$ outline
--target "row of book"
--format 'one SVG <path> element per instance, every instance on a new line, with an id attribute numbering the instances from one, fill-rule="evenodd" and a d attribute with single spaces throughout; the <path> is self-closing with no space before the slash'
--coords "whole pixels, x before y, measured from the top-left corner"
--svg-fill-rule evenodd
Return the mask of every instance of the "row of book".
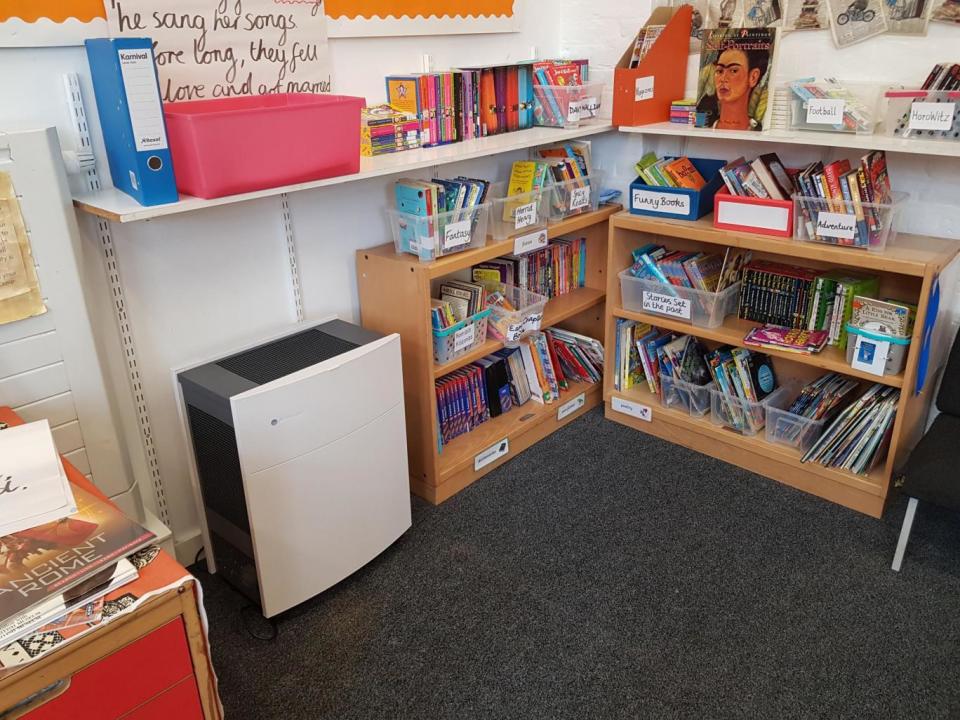
<path id="1" fill-rule="evenodd" d="M 633 264 L 628 270 L 629 274 L 635 277 L 659 281 L 667 285 L 694 289 L 717 294 L 727 289 L 739 281 L 744 263 L 749 261 L 750 253 L 727 248 L 724 254 L 697 252 L 671 251 L 660 245 L 651 243 L 632 251 Z"/>
<path id="2" fill-rule="evenodd" d="M 414 115 L 398 110 L 386 104 L 363 108 L 361 115 L 361 157 L 373 157 L 420 147 L 420 123 Z"/>
<path id="3" fill-rule="evenodd" d="M 468 245 L 472 240 L 472 229 L 479 219 L 477 210 L 485 204 L 491 183 L 486 180 L 460 176 L 452 179 L 435 179 L 428 181 L 411 178 L 403 178 L 395 182 L 394 191 L 396 210 L 402 214 L 399 224 L 399 242 L 401 251 L 419 254 L 422 244 L 429 243 L 431 248 L 440 248 L 440 254 Z M 405 216 L 424 219 L 410 222 Z"/>
<path id="4" fill-rule="evenodd" d="M 541 404 L 549 404 L 559 400 L 561 391 L 569 390 L 572 384 L 601 382 L 603 369 L 603 348 L 601 343 L 593 338 L 557 328 L 553 328 L 525 337 L 517 347 L 504 349 L 438 379 L 435 384 L 439 449 L 456 438 L 471 431 L 483 423 L 531 400 Z"/>
<path id="5" fill-rule="evenodd" d="M 636 172 L 646 184 L 651 186 L 683 188 L 698 190 L 704 187 L 707 182 L 688 157 L 676 157 L 658 158 L 655 152 L 648 152 L 635 165 Z"/>
<path id="6" fill-rule="evenodd" d="M 453 143 L 528 128 L 534 126 L 534 84 L 578 84 L 586 81 L 589 70 L 588 60 L 548 60 L 507 65 L 465 68 L 450 71 L 386 76 L 386 104 L 417 119 L 419 126 L 420 145 L 426 147 Z"/>
<path id="7" fill-rule="evenodd" d="M 824 466 L 846 470 L 858 474 L 867 474 L 884 456 L 892 431 L 900 394 L 898 389 L 875 383 L 859 398 L 840 413 L 802 458 L 802 462 L 815 462 Z"/>
<path id="8" fill-rule="evenodd" d="M 741 156 L 725 164 L 719 171 L 727 189 L 732 195 L 765 199 L 788 200 L 797 192 L 793 180 L 776 153 L 766 153 L 749 162 Z"/>
<path id="9" fill-rule="evenodd" d="M 862 157 L 858 166 L 852 167 L 850 161 L 845 159 L 824 165 L 821 161 L 812 162 L 796 175 L 796 181 L 801 197 L 799 203 L 807 238 L 856 247 L 869 247 L 875 244 L 892 220 L 888 209 L 880 206 L 889 204 L 892 199 L 891 185 L 884 151 L 872 151 Z M 821 213 L 835 213 L 855 216 L 855 224 L 850 232 L 844 232 L 832 225 L 837 220 Z"/>
<path id="10" fill-rule="evenodd" d="M 551 298 L 563 295 L 586 285 L 586 238 L 567 239 L 560 238 L 551 242 L 547 247 L 522 255 L 508 255 L 474 265 L 471 272 L 473 281 L 485 284 L 488 288 L 501 283 L 513 286 Z"/>

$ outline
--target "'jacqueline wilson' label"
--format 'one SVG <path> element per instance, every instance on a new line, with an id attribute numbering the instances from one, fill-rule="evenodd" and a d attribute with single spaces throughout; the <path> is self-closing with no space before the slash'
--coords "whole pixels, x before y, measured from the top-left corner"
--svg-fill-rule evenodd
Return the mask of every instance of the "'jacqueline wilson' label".
<path id="1" fill-rule="evenodd" d="M 570 210 L 573 211 L 586 207 L 590 205 L 590 186 L 573 188 L 571 195 L 570 204 Z"/>
<path id="2" fill-rule="evenodd" d="M 652 99 L 654 96 L 654 76 L 638 77 L 635 82 L 635 101 L 639 102 L 645 100 Z"/>
<path id="3" fill-rule="evenodd" d="M 856 231 L 856 219 L 855 215 L 826 212 L 819 212 L 817 220 L 817 235 L 824 237 L 843 239 L 854 239 Z"/>
<path id="4" fill-rule="evenodd" d="M 470 219 L 447 224 L 444 229 L 444 236 L 443 247 L 447 250 L 469 244 L 471 240 L 471 235 L 472 223 Z"/>
<path id="5" fill-rule="evenodd" d="M 516 238 L 515 237 L 514 255 L 521 255 L 547 246 L 548 242 L 548 235 L 546 230 L 539 230 Z"/>
<path id="6" fill-rule="evenodd" d="M 807 101 L 806 120 L 807 124 L 819 124 L 838 125 L 843 122 L 845 103 L 844 99 L 812 99 Z"/>
<path id="7" fill-rule="evenodd" d="M 691 316 L 691 300 L 653 292 L 642 291 L 642 307 L 644 311 L 690 320 Z"/>
<path id="8" fill-rule="evenodd" d="M 585 405 L 585 393 L 581 393 L 559 407 L 557 415 L 557 420 L 560 421 L 577 411 Z"/>
<path id="9" fill-rule="evenodd" d="M 474 468 L 477 471 L 503 457 L 509 453 L 509 446 L 508 437 L 475 456 Z"/>
<path id="10" fill-rule="evenodd" d="M 944 131 L 952 129 L 955 112 L 955 103 L 914 102 L 911 106 L 909 122 L 909 130 L 934 130 Z"/>
<path id="11" fill-rule="evenodd" d="M 652 410 L 649 406 L 639 403 L 628 401 L 615 396 L 611 401 L 611 409 L 618 412 L 630 415 L 646 422 L 652 422 Z"/>
<path id="12" fill-rule="evenodd" d="M 534 224 L 536 221 L 537 212 L 536 214 L 537 202 L 533 202 L 517 207 L 514 214 L 515 229 L 519 230 Z"/>
<path id="13" fill-rule="evenodd" d="M 463 351 L 472 346 L 475 340 L 475 325 L 470 323 L 454 333 L 454 353 L 458 353 Z"/>
<path id="14" fill-rule="evenodd" d="M 690 199 L 689 195 L 655 192 L 635 188 L 632 192 L 632 200 L 634 209 L 651 211 L 659 213 L 686 216 L 690 214 Z"/>

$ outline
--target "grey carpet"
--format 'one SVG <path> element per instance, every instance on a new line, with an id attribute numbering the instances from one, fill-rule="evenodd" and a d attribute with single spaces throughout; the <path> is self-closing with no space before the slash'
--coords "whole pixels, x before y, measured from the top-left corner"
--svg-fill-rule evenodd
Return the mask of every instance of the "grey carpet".
<path id="1" fill-rule="evenodd" d="M 228 719 L 364 718 L 875 718 L 960 718 L 960 516 L 921 506 L 903 570 L 898 576 L 889 567 L 905 502 L 897 501 L 879 522 L 715 460 L 609 422 L 596 410 L 542 442 L 438 508 L 415 499 L 413 528 L 385 554 L 332 590 L 282 616 L 275 642 L 252 640 L 242 619 L 245 600 L 220 580 L 198 571 L 206 593 L 214 660 Z"/>

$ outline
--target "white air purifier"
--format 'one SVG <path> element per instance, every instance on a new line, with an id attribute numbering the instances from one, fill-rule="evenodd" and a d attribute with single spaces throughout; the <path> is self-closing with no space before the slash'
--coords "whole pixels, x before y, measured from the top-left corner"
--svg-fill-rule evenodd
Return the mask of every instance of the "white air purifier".
<path id="1" fill-rule="evenodd" d="M 174 372 L 185 433 L 191 449 L 191 474 L 200 510 L 207 566 L 258 604 L 267 619 L 313 597 L 355 572 L 390 546 L 411 526 L 411 514 L 399 335 L 383 336 L 339 320 L 328 320 Z"/>

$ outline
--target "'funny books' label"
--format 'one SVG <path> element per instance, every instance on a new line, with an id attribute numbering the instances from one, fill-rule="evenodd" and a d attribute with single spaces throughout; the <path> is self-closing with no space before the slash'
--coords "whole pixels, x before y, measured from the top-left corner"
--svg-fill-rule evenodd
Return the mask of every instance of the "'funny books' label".
<path id="1" fill-rule="evenodd" d="M 581 393 L 558 408 L 557 420 L 560 421 L 582 408 L 585 404 L 585 393 Z"/>
<path id="2" fill-rule="evenodd" d="M 843 123 L 843 119 L 845 107 L 845 101 L 841 99 L 814 98 L 807 101 L 806 118 L 807 124 L 819 124 L 838 125 Z"/>
<path id="3" fill-rule="evenodd" d="M 659 213 L 686 216 L 690 214 L 690 199 L 689 195 L 647 191 L 635 187 L 632 192 L 632 201 L 634 209 L 651 211 Z"/>
<path id="4" fill-rule="evenodd" d="M 581 209 L 590 205 L 590 192 L 591 188 L 588 186 L 572 189 L 569 210 L 573 211 Z"/>
<path id="5" fill-rule="evenodd" d="M 611 409 L 618 412 L 630 415 L 646 422 L 652 422 L 652 409 L 648 406 L 640 403 L 628 401 L 618 397 L 614 396 L 611 401 Z"/>
<path id="6" fill-rule="evenodd" d="M 503 457 L 509 453 L 509 445 L 508 438 L 505 438 L 487 449 L 476 455 L 474 461 L 475 472 Z"/>
<path id="7" fill-rule="evenodd" d="M 515 238 L 514 255 L 521 255 L 548 246 L 548 232 L 542 229 L 537 231 Z"/>
<path id="8" fill-rule="evenodd" d="M 458 330 L 454 334 L 454 353 L 458 353 L 463 351 L 472 346 L 475 340 L 475 324 L 471 323 Z"/>
<path id="9" fill-rule="evenodd" d="M 639 102 L 645 100 L 652 99 L 654 96 L 654 76 L 638 77 L 635 82 L 635 101 Z"/>
<path id="10" fill-rule="evenodd" d="M 930 130 L 944 131 L 952 129 L 956 103 L 913 102 L 911 106 L 909 121 L 909 130 Z"/>
<path id="11" fill-rule="evenodd" d="M 447 224 L 444 229 L 443 249 L 447 250 L 469 244 L 471 240 L 472 221 L 469 219 Z"/>
<path id="12" fill-rule="evenodd" d="M 817 219 L 817 225 L 816 232 L 818 236 L 840 239 L 854 239 L 856 231 L 856 216 L 851 214 L 845 214 L 826 212 L 819 212 Z"/>
<path id="13" fill-rule="evenodd" d="M 653 292 L 642 291 L 642 310 L 658 314 L 690 320 L 691 316 L 691 300 Z"/>
<path id="14" fill-rule="evenodd" d="M 519 230 L 535 224 L 537 215 L 537 202 L 533 202 L 517 207 L 514 214 L 515 229 Z"/>

